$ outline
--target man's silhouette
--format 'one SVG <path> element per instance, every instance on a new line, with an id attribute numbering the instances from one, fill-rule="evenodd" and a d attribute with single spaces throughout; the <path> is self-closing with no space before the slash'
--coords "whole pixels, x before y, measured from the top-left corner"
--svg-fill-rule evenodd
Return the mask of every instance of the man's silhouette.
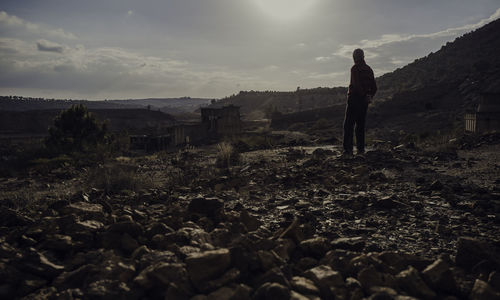
<path id="1" fill-rule="evenodd" d="M 354 65 L 351 69 L 351 74 L 350 83 L 348 91 L 347 104 L 344 123 L 344 138 L 343 142 L 344 152 L 345 155 L 352 155 L 353 151 L 353 130 L 355 129 L 356 136 L 357 152 L 359 154 L 363 154 L 365 150 L 365 124 L 367 109 L 370 102 L 377 90 L 376 82 L 375 82 L 373 70 L 365 63 L 364 57 L 364 53 L 362 49 L 356 49 L 353 53 Z"/>

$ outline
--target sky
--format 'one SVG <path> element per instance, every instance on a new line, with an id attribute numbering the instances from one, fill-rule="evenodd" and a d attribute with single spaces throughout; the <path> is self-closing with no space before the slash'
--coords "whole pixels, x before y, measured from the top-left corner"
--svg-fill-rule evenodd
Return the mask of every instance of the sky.
<path id="1" fill-rule="evenodd" d="M 359 47 L 364 48 L 367 63 L 373 68 L 376 76 L 392 71 L 441 48 L 443 44 L 500 17 L 500 0 L 494 0 L 206 0 L 78 0 L 2 0 L 0 4 L 0 95 L 16 95 L 32 97 L 86 99 L 112 99 L 182 97 L 222 98 L 243 90 L 266 90 L 289 91 L 301 88 L 348 86 L 352 50 Z"/>

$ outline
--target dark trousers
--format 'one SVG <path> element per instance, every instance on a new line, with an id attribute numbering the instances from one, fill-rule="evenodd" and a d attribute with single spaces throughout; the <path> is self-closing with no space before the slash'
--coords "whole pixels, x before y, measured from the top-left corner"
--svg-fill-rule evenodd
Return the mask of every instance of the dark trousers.
<path id="1" fill-rule="evenodd" d="M 345 152 L 352 153 L 353 149 L 353 131 L 355 131 L 356 137 L 356 142 L 358 153 L 361 153 L 365 151 L 365 128 L 367 109 L 368 105 L 363 97 L 348 96 L 347 106 L 346 109 L 344 123 L 344 132 L 343 147 Z"/>

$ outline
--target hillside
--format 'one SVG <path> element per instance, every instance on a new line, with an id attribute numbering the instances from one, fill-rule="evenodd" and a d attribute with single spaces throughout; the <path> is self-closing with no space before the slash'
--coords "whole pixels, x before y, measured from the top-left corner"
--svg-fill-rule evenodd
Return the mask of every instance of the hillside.
<path id="1" fill-rule="evenodd" d="M 118 132 L 126 130 L 130 133 L 139 132 L 143 131 L 149 128 L 160 128 L 174 124 L 175 120 L 172 116 L 162 112 L 143 109 L 90 109 L 90 112 L 96 116 L 99 120 L 108 122 L 109 129 L 114 132 Z M 55 118 L 61 111 L 57 109 L 46 110 L 14 111 L 0 111 L 0 135 L 46 135 Z"/>
<path id="2" fill-rule="evenodd" d="M 84 100 L 50 99 L 10 96 L 0 96 L 0 110 L 9 111 L 47 110 L 57 109 L 59 110 L 66 109 L 75 104 L 83 104 L 90 109 L 121 109 L 148 108 L 152 110 L 158 110 L 166 113 L 173 114 L 179 113 L 180 114 L 193 112 L 202 106 L 209 105 L 210 99 L 185 97 L 181 98 L 156 98 L 138 99 L 116 100 L 104 100 L 94 101 Z"/>
<path id="3" fill-rule="evenodd" d="M 319 87 L 314 89 L 299 89 L 294 92 L 287 92 L 265 91 L 261 92 L 255 91 L 242 91 L 238 94 L 222 99 L 212 106 L 221 106 L 231 104 L 241 107 L 241 111 L 245 119 L 258 119 L 268 117 L 276 110 L 283 113 L 290 113 L 332 106 L 344 102 L 347 89 L 343 87 L 329 88 L 323 88 Z"/>
<path id="4" fill-rule="evenodd" d="M 379 89 L 368 115 L 368 134 L 377 139 L 393 139 L 408 138 L 413 139 L 442 134 L 448 135 L 463 131 L 463 120 L 465 111 L 475 109 L 483 93 L 500 93 L 500 20 L 496 20 L 445 45 L 437 52 L 416 60 L 412 63 L 376 79 Z M 342 136 L 344 98 L 328 110 L 338 112 L 326 115 L 319 109 L 309 112 L 280 115 L 273 119 L 272 126 L 278 130 L 298 122 L 293 128 L 311 133 L 311 127 L 314 127 L 319 117 L 328 120 L 321 125 L 335 131 L 337 136 Z"/>

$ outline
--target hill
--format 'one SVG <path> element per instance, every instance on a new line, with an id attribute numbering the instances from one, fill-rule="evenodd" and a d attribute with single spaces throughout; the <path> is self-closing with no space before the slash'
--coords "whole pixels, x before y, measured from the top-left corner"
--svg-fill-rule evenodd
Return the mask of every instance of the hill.
<path id="1" fill-rule="evenodd" d="M 199 107 L 209 105 L 210 99 L 185 97 L 179 98 L 155 98 L 139 99 L 117 100 L 101 100 L 97 101 L 64 99 L 64 100 L 11 96 L 0 96 L 0 110 L 11 111 L 46 110 L 59 109 L 59 110 L 66 109 L 75 104 L 83 104 L 90 109 L 131 109 L 138 108 L 142 109 L 147 108 L 151 110 L 157 110 L 171 114 L 178 114 L 191 113 L 197 110 Z"/>
<path id="2" fill-rule="evenodd" d="M 438 134 L 447 134 L 463 131 L 463 117 L 467 110 L 475 109 L 483 93 L 500 93 L 500 24 L 500 20 L 496 20 L 445 45 L 438 51 L 415 61 L 404 67 L 376 78 L 379 90 L 368 115 L 369 133 L 376 138 L 388 139 L 406 137 L 416 138 Z M 329 115 L 322 113 L 323 109 L 317 109 L 311 112 L 296 112 L 292 114 L 278 115 L 273 121 L 273 126 L 280 129 L 295 122 L 302 123 L 308 132 L 318 120 L 317 116 L 328 119 L 329 124 L 324 123 L 325 127 L 334 128 L 337 135 L 341 135 L 345 96 L 328 110 L 339 112 Z"/>
<path id="3" fill-rule="evenodd" d="M 345 96 L 347 92 L 347 88 L 343 87 L 327 88 L 320 87 L 313 89 L 298 89 L 294 92 L 288 92 L 266 91 L 261 92 L 257 91 L 241 91 L 239 94 L 224 98 L 211 106 L 221 106 L 231 104 L 241 107 L 241 111 L 245 119 L 259 119 L 269 117 L 275 110 L 284 113 L 291 113 L 301 111 L 314 109 L 336 105 L 345 102 Z"/>

